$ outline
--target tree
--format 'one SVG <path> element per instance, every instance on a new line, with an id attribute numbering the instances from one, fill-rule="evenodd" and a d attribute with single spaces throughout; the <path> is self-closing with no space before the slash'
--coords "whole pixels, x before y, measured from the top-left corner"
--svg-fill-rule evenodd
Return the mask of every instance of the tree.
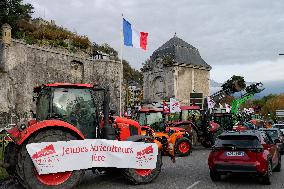
<path id="1" fill-rule="evenodd" d="M 33 12 L 34 7 L 30 4 L 28 3 L 24 4 L 23 1 L 24 0 L 1 0 L 0 3 L 0 24 L 1 26 L 6 23 L 7 23 L 13 28 L 12 32 L 15 33 L 18 29 L 18 22 L 21 20 L 27 20 L 31 19 L 31 16 Z"/>
<path id="2" fill-rule="evenodd" d="M 280 95 L 269 95 L 270 99 L 269 97 L 268 99 L 265 103 L 261 110 L 263 115 L 268 118 L 268 114 L 270 113 L 271 118 L 275 119 L 276 110 L 280 109 L 284 109 L 284 94 Z"/>
<path id="3" fill-rule="evenodd" d="M 143 83 L 143 76 L 141 72 L 131 67 L 129 63 L 125 60 L 123 60 L 123 72 L 124 78 L 127 82 L 132 81 L 134 81 L 140 84 L 141 86 Z"/>
<path id="4" fill-rule="evenodd" d="M 221 86 L 223 90 L 229 90 L 230 92 L 231 93 L 238 92 L 242 90 L 246 87 L 246 84 L 244 78 L 245 77 L 239 76 L 234 75 Z"/>

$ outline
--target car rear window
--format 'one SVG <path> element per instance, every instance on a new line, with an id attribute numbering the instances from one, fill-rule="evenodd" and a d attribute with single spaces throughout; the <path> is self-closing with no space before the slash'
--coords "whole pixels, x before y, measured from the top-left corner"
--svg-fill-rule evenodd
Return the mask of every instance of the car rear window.
<path id="1" fill-rule="evenodd" d="M 281 129 L 284 129 L 284 124 L 277 124 L 273 126 L 273 127 Z"/>
<path id="2" fill-rule="evenodd" d="M 276 130 L 265 130 L 265 132 L 269 135 L 267 136 L 271 137 L 271 139 L 275 140 L 276 139 L 280 136 L 278 136 L 278 131 Z"/>
<path id="3" fill-rule="evenodd" d="M 248 136 L 236 135 L 238 136 L 232 135 L 226 135 L 224 136 L 219 136 L 215 143 L 215 147 L 228 147 L 245 148 L 261 148 L 261 146 L 260 142 L 257 137 L 258 136 Z"/>

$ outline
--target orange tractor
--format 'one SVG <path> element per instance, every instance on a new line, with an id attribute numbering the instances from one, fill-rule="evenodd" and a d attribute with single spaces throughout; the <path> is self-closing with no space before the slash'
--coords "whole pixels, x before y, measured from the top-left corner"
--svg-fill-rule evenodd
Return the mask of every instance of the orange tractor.
<path id="1" fill-rule="evenodd" d="M 136 142 L 155 142 L 160 146 L 160 142 L 153 140 L 153 138 L 141 135 L 141 129 L 139 124 L 135 121 L 129 119 L 113 116 L 113 112 L 109 110 L 109 103 L 110 99 L 108 90 L 89 84 L 76 84 L 54 83 L 52 84 L 47 84 L 34 88 L 36 103 L 36 114 L 34 114 L 34 120 L 27 121 L 7 130 L 14 142 L 10 142 L 6 148 L 4 156 L 4 163 L 2 163 L 10 175 L 15 175 L 19 181 L 25 188 L 38 189 L 60 188 L 65 189 L 76 187 L 82 178 L 85 170 L 78 170 L 52 174 L 38 174 L 35 168 L 31 158 L 27 152 L 26 145 L 31 143 L 50 142 L 74 140 L 95 139 L 122 140 L 126 140 Z M 159 153 L 157 158 L 156 169 L 121 169 L 122 174 L 130 181 L 135 184 L 149 183 L 157 177 L 161 170 L 162 162 L 161 153 Z M 102 170 L 99 168 L 92 168 L 93 171 Z M 112 168 L 105 168 L 107 170 Z"/>
<path id="2" fill-rule="evenodd" d="M 173 157 L 175 153 L 175 155 L 182 156 L 188 156 L 192 151 L 192 142 L 191 144 L 192 137 L 191 132 L 182 128 L 177 127 L 173 127 L 167 126 L 165 119 L 165 115 L 162 108 L 154 108 L 148 109 L 144 108 L 139 111 L 138 120 L 141 126 L 142 134 L 144 135 L 153 137 L 161 143 L 163 147 L 163 154 Z"/>

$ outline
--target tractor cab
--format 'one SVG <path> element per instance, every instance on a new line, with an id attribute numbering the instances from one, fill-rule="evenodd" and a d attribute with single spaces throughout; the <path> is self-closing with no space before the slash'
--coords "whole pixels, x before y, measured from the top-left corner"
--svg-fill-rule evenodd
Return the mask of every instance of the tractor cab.
<path id="1" fill-rule="evenodd" d="M 83 134 L 85 138 L 99 138 L 99 123 L 100 121 L 99 114 L 103 109 L 104 93 L 102 89 L 96 89 L 93 85 L 85 84 L 64 84 L 57 83 L 53 84 L 48 84 L 34 88 L 35 95 L 34 99 L 36 99 L 36 121 L 39 122 L 45 120 L 55 119 L 64 121 L 73 125 Z"/>
<path id="2" fill-rule="evenodd" d="M 157 131 L 163 131 L 165 130 L 164 121 L 163 109 L 157 108 L 153 109 L 141 109 L 139 112 L 138 117 L 138 121 L 139 123 L 142 127 L 143 128 L 149 127 Z"/>

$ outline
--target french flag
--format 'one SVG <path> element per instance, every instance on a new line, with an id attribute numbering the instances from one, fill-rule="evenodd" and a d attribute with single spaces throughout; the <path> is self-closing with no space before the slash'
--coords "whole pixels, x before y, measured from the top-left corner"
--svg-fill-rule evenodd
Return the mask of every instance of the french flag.
<path id="1" fill-rule="evenodd" d="M 147 45 L 148 33 L 146 32 L 137 32 L 129 22 L 123 18 L 123 29 L 124 45 L 126 46 L 130 46 L 138 48 L 141 48 L 145 50 L 147 49 Z"/>

